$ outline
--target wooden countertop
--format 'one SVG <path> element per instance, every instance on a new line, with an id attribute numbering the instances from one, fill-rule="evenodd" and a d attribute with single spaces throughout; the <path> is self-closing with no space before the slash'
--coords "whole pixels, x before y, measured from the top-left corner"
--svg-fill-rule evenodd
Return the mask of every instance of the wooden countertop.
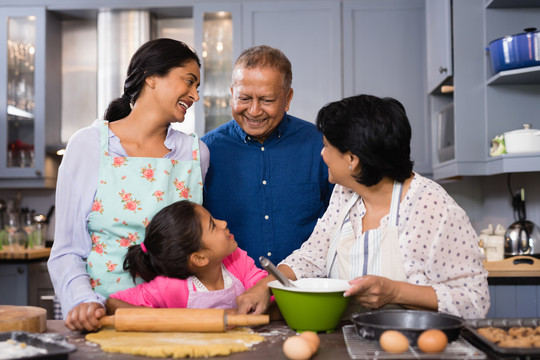
<path id="1" fill-rule="evenodd" d="M 488 262 L 484 262 L 484 266 L 489 273 L 488 277 L 540 277 L 540 260 L 530 256 L 515 256 L 513 257 L 507 258 L 501 261 Z"/>
<path id="2" fill-rule="evenodd" d="M 215 357 L 215 359 L 253 360 L 255 358 L 258 360 L 274 360 L 287 359 L 283 353 L 282 348 L 282 344 L 288 337 L 296 334 L 282 321 L 273 321 L 268 325 L 261 326 L 256 328 L 257 332 L 265 336 L 266 341 L 257 344 L 249 351 L 231 354 L 230 356 L 223 356 Z M 88 360 L 92 359 L 131 360 L 136 359 L 145 360 L 156 359 L 154 358 L 124 354 L 116 354 L 103 352 L 98 345 L 85 341 L 84 334 L 73 332 L 66 328 L 62 320 L 47 320 L 47 333 L 57 333 L 67 338 L 68 342 L 76 346 L 78 350 L 69 354 L 68 360 Z M 313 358 L 323 360 L 349 359 L 349 357 L 341 328 L 342 327 L 338 327 L 335 332 L 327 334 L 319 334 L 321 340 L 321 344 L 317 353 Z"/>
<path id="3" fill-rule="evenodd" d="M 25 249 L 14 251 L 10 251 L 4 247 L 0 252 L 0 259 L 9 260 L 27 260 L 44 258 L 48 258 L 52 249 L 48 247 L 42 248 Z"/>

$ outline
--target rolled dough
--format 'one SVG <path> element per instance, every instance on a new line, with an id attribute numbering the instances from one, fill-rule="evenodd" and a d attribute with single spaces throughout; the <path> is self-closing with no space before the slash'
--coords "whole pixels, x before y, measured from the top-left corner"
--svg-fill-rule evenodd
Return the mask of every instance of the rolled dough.
<path id="1" fill-rule="evenodd" d="M 264 337 L 255 333 L 249 328 L 237 328 L 220 333 L 156 332 L 119 332 L 110 328 L 104 328 L 98 332 L 85 335 L 87 340 L 99 344 L 104 352 L 120 353 L 154 357 L 171 357 L 176 358 L 222 356 L 237 352 L 247 351 L 253 345 L 263 341 Z"/>

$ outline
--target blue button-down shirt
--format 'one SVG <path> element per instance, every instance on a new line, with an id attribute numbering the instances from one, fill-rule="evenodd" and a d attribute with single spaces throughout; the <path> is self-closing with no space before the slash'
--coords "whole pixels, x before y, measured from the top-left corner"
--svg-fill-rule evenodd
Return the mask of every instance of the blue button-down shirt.
<path id="1" fill-rule="evenodd" d="M 263 255 L 276 264 L 298 248 L 310 235 L 317 221 L 327 208 L 333 185 L 328 182 L 328 170 L 320 154 L 322 147 L 322 135 L 313 124 L 286 114 L 277 128 L 263 144 L 252 138 L 233 120 L 203 136 L 202 141 L 210 148 L 210 164 L 204 185 L 204 205 L 216 219 L 226 220 L 239 245 L 243 249 L 258 263 L 259 256 Z"/>

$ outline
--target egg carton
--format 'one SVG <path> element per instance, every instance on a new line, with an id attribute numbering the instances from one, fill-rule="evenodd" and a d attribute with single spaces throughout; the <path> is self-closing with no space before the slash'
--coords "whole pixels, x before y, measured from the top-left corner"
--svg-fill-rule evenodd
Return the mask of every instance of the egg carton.
<path id="1" fill-rule="evenodd" d="M 486 354 L 469 343 L 461 337 L 448 344 L 446 348 L 443 352 L 435 354 L 429 354 L 423 353 L 413 347 L 409 347 L 407 351 L 403 353 L 397 354 L 388 353 L 382 349 L 377 341 L 364 339 L 358 335 L 354 325 L 345 325 L 342 329 L 348 352 L 351 359 L 364 359 L 368 360 L 377 359 L 443 359 L 448 360 L 487 359 Z"/>

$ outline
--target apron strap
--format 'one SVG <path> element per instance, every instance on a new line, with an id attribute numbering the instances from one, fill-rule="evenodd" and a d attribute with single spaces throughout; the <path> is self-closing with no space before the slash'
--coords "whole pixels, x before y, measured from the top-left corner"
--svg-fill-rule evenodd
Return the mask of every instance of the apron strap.
<path id="1" fill-rule="evenodd" d="M 108 154 L 109 133 L 109 129 L 108 124 L 110 123 L 106 120 L 103 120 L 102 123 L 101 129 L 100 140 L 101 156 Z"/>
<path id="2" fill-rule="evenodd" d="M 193 133 L 192 133 L 189 135 L 193 137 L 192 149 L 192 153 L 196 153 L 197 154 L 196 158 L 194 155 L 193 157 L 193 161 L 199 163 L 200 163 L 201 160 L 200 159 L 201 157 L 199 149 L 199 143 L 197 134 Z"/>

